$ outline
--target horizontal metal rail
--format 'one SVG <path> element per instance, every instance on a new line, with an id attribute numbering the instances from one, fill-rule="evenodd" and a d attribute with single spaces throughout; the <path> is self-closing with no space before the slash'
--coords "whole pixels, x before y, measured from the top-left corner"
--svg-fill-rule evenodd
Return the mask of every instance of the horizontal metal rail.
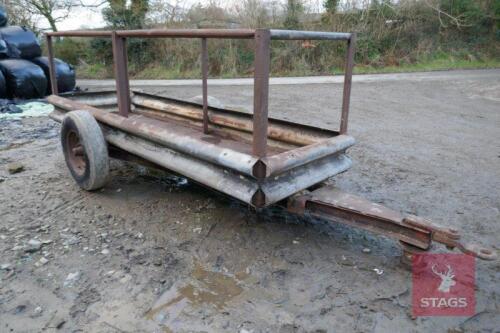
<path id="1" fill-rule="evenodd" d="M 48 37 L 111 37 L 112 33 L 112 31 L 83 30 L 75 30 L 73 31 L 65 31 L 47 32 L 46 35 Z"/>
<path id="2" fill-rule="evenodd" d="M 119 30 L 115 31 L 118 37 L 127 38 L 157 38 L 161 37 L 176 38 L 219 38 L 242 39 L 252 39 L 255 35 L 255 30 L 251 29 L 146 29 L 142 30 Z M 53 36 L 82 37 L 112 37 L 113 31 L 59 31 L 57 32 L 48 32 L 46 36 Z"/>
<path id="3" fill-rule="evenodd" d="M 131 38 L 135 37 L 140 38 L 156 38 L 160 37 L 181 38 L 214 38 L 249 39 L 254 38 L 256 30 L 252 29 L 160 29 L 146 29 L 144 30 L 120 30 L 116 31 L 116 35 L 120 37 Z M 271 39 L 276 40 L 348 40 L 352 37 L 351 33 L 332 32 L 304 31 L 270 29 Z M 78 31 L 68 31 L 46 32 L 47 36 L 61 37 L 65 36 L 70 37 L 112 37 L 113 31 L 105 30 L 100 31 L 88 30 L 89 31 L 82 30 Z"/>
<path id="4" fill-rule="evenodd" d="M 161 29 L 150 29 L 146 30 L 123 30 L 117 31 L 118 36 L 123 37 L 138 37 L 145 38 L 168 37 L 173 38 L 177 37 L 182 38 L 220 38 L 243 39 L 252 39 L 255 35 L 255 30 L 251 29 L 167 29 L 169 30 Z"/>
<path id="5" fill-rule="evenodd" d="M 304 31 L 284 30 L 270 29 L 271 39 L 276 40 L 344 40 L 348 40 L 352 37 L 352 33 L 328 32 L 308 31 Z"/>

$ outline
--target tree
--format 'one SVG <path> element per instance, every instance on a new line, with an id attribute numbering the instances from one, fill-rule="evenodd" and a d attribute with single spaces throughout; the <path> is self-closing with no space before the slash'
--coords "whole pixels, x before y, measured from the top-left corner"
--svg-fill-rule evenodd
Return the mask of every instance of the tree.
<path id="1" fill-rule="evenodd" d="M 139 29 L 144 27 L 147 13 L 149 8 L 148 0 L 131 0 L 129 4 L 127 0 L 108 0 L 108 8 L 103 9 L 102 13 L 105 20 L 111 27 L 119 29 Z"/>
<path id="2" fill-rule="evenodd" d="M 301 0 L 288 0 L 285 9 L 285 14 L 284 27 L 287 29 L 296 29 L 301 27 L 300 18 L 301 14 L 303 14 L 304 10 L 304 6 Z"/>
<path id="3" fill-rule="evenodd" d="M 180 22 L 184 19 L 184 14 L 186 10 L 185 6 L 187 6 L 183 0 L 149 0 L 149 8 L 148 17 L 150 21 L 154 24 L 163 24 L 168 25 L 173 23 Z"/>
<path id="4" fill-rule="evenodd" d="M 340 0 L 325 0 L 324 2 L 324 6 L 327 13 L 330 14 L 334 14 L 336 13 L 339 1 Z"/>
<path id="5" fill-rule="evenodd" d="M 52 31 L 57 31 L 57 23 L 67 18 L 74 7 L 97 7 L 102 4 L 96 3 L 92 3 L 82 0 L 10 0 L 8 3 L 9 12 L 15 13 L 19 13 L 18 21 L 24 21 L 28 15 L 30 21 L 30 26 L 34 26 L 36 21 L 34 19 L 41 16 L 47 21 Z"/>
<path id="6" fill-rule="evenodd" d="M 33 21 L 32 15 L 28 13 L 20 7 L 12 5 L 8 0 L 6 1 L 0 1 L 0 3 L 6 11 L 8 15 L 8 25 L 16 25 L 25 26 L 36 32 L 39 31 L 38 30 Z"/>
<path id="7" fill-rule="evenodd" d="M 149 0 L 107 0 L 108 6 L 102 10 L 103 17 L 109 27 L 113 29 L 140 29 L 145 27 L 146 23 L 146 18 L 149 8 Z M 151 52 L 147 52 L 153 42 L 149 39 L 137 38 L 132 38 L 127 40 L 127 46 L 128 56 L 131 62 L 137 65 L 142 65 L 150 61 L 154 54 Z M 91 39 L 91 46 L 98 58 L 104 56 L 104 61 L 110 61 L 111 39 Z"/>
<path id="8" fill-rule="evenodd" d="M 18 8 L 26 13 L 36 16 L 42 16 L 48 23 L 52 31 L 57 31 L 57 23 L 67 18 L 72 7 L 76 4 L 75 0 L 11 0 L 10 5 Z"/>
<path id="9" fill-rule="evenodd" d="M 240 23 L 245 27 L 254 28 L 258 28 L 267 27 L 269 22 L 269 16 L 268 9 L 265 3 L 261 0 L 242 0 L 239 4 L 235 5 L 235 10 L 237 14 L 237 18 Z"/>

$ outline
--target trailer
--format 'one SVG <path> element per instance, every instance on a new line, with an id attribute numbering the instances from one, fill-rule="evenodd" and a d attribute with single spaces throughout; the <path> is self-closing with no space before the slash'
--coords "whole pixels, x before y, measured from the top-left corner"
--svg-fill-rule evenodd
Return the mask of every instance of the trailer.
<path id="1" fill-rule="evenodd" d="M 434 241 L 484 260 L 493 260 L 497 256 L 493 250 L 473 244 L 464 243 L 458 230 L 439 226 L 426 219 L 411 215 L 403 215 L 391 209 L 345 192 L 324 182 L 330 178 L 349 169 L 352 163 L 346 151 L 356 142 L 348 133 L 348 117 L 356 35 L 352 33 L 297 31 L 266 29 L 220 29 L 164 30 L 147 30 L 95 31 L 71 31 L 46 33 L 52 93 L 47 99 L 56 108 L 49 117 L 61 123 L 61 141 L 66 163 L 74 179 L 83 189 L 91 191 L 105 186 L 109 171 L 109 157 L 121 159 L 168 170 L 240 201 L 259 210 L 272 205 L 279 205 L 300 216 L 311 216 L 337 223 L 342 223 L 397 240 L 402 245 L 404 261 L 410 262 L 414 254 L 429 251 Z M 340 126 L 338 130 L 315 127 L 268 117 L 270 50 L 271 40 L 324 40 L 347 43 Z M 195 38 L 200 40 L 203 103 L 197 103 L 154 95 L 130 89 L 127 68 L 127 54 L 126 41 L 131 38 Z M 112 39 L 116 89 L 111 91 L 58 94 L 54 64 L 53 37 L 98 37 Z M 212 38 L 227 39 L 249 39 L 255 41 L 253 114 L 211 106 L 208 102 L 208 53 L 207 40 Z"/>

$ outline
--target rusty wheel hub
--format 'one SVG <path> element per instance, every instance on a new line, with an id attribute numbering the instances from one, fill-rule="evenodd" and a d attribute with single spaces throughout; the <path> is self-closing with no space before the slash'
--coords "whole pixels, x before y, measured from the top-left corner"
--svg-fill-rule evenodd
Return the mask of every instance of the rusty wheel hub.
<path id="1" fill-rule="evenodd" d="M 86 165 L 85 151 L 79 137 L 78 133 L 74 131 L 69 131 L 67 135 L 66 140 L 67 145 L 66 146 L 69 163 L 74 172 L 80 176 L 81 176 L 85 173 Z"/>

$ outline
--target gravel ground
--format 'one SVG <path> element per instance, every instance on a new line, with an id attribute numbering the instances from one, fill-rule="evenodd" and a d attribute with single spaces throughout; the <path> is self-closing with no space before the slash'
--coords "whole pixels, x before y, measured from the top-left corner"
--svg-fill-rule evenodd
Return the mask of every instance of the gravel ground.
<path id="1" fill-rule="evenodd" d="M 88 193 L 80 190 L 72 180 L 63 160 L 58 140 L 59 125 L 46 118 L 0 121 L 0 332 L 343 332 L 499 332 L 500 322 L 499 262 L 476 262 L 476 315 L 472 317 L 429 317 L 411 318 L 411 274 L 400 262 L 400 250 L 394 241 L 338 225 L 311 220 L 299 220 L 278 210 L 270 210 L 258 218 L 248 207 L 176 177 L 116 161 L 112 162 L 112 180 L 101 192 Z M 349 151 L 355 163 L 351 170 L 335 178 L 336 186 L 398 210 L 430 218 L 440 224 L 460 229 L 468 240 L 490 245 L 499 251 L 500 213 L 500 70 L 451 72 L 453 75 L 427 74 L 417 81 L 408 73 L 407 78 L 354 81 L 349 132 L 357 139 L 357 145 Z M 270 114 L 275 117 L 334 128 L 338 126 L 342 84 L 337 84 L 271 85 Z M 209 86 L 209 93 L 229 106 L 250 110 L 253 90 L 250 86 Z M 200 94 L 200 88 L 191 86 L 147 86 L 143 90 L 173 97 L 189 98 Z M 24 168 L 14 175 L 7 171 L 17 162 Z"/>

